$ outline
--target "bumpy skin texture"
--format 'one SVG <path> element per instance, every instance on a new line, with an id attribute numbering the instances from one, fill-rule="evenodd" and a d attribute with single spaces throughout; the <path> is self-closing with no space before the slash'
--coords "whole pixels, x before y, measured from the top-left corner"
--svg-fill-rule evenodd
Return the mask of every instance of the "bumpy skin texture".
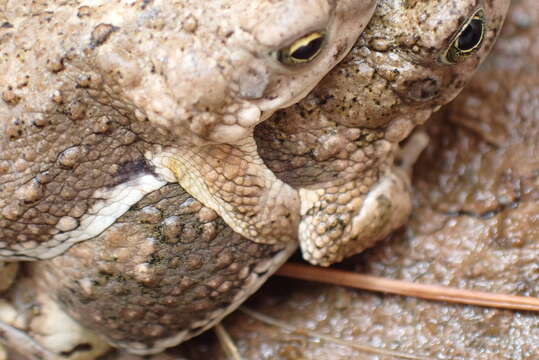
<path id="1" fill-rule="evenodd" d="M 143 353 L 154 352 L 178 342 L 205 329 L 241 302 L 293 250 L 293 245 L 258 245 L 232 234 L 213 214 L 192 204 L 176 185 L 152 193 L 97 239 L 77 245 L 65 255 L 48 262 L 31 265 L 35 277 L 69 312 L 87 326 L 98 330 L 112 342 L 135 352 Z M 370 129 L 381 124 L 348 123 L 342 120 L 347 125 L 336 129 L 350 130 L 352 145 L 365 149 L 365 153 L 391 170 L 393 147 L 371 153 L 370 146 L 378 140 L 393 144 L 408 133 L 410 127 L 396 126 L 394 138 L 389 137 L 390 132 L 384 127 L 376 131 Z M 384 34 L 384 16 L 393 26 L 402 26 L 399 21 L 390 22 L 397 9 L 391 7 L 403 4 L 389 1 L 381 4 L 379 17 L 362 41 Z M 305 171 L 292 169 L 291 178 L 297 173 L 298 183 L 321 179 L 325 182 L 324 174 L 312 172 L 316 167 L 304 161 Z M 361 91 L 369 87 L 365 78 L 359 83 L 357 78 L 342 83 L 341 73 L 335 73 L 333 87 L 347 85 L 346 91 L 350 91 L 353 81 L 361 89 L 355 93 L 358 98 L 364 95 Z M 338 105 L 335 100 L 347 99 L 346 92 L 337 93 L 335 89 L 323 89 L 313 95 L 332 92 L 341 96 L 325 103 L 331 111 L 337 111 Z M 314 160 L 328 166 L 329 178 L 343 171 L 330 155 L 326 165 L 323 156 Z M 356 60 L 374 67 L 374 60 L 365 55 L 365 42 L 359 42 L 362 52 L 355 51 Z M 215 264 L 203 262 L 207 257 L 199 254 L 222 254 L 228 260 Z M 310 127 L 295 119 L 307 129 L 315 128 L 314 136 L 323 140 L 318 131 L 320 119 L 314 118 Z M 167 201 L 168 196 L 181 199 L 173 202 L 176 206 L 186 200 L 188 210 L 176 208 Z M 404 102 L 387 112 L 395 111 L 408 104 L 408 110 L 421 108 L 420 104 Z M 382 177 L 375 168 L 372 175 L 372 184 Z M 277 169 L 275 157 L 263 153 Z M 423 105 L 429 112 L 434 103 L 426 101 Z M 130 167 L 142 167 L 146 162 L 135 162 Z M 145 140 L 148 135 L 142 131 L 135 132 Z M 375 99 L 365 95 L 370 102 L 364 102 L 373 106 Z M 296 130 L 289 128 L 287 136 L 294 135 Z M 282 136 L 278 128 L 271 136 Z M 178 242 L 165 240 L 172 235 Z M 171 322 L 171 317 L 180 319 L 179 323 Z M 350 58 L 345 65 L 350 67 L 353 62 Z M 218 264 L 233 262 L 224 268 Z M 388 38 L 398 33 L 389 31 Z M 246 273 L 251 280 L 242 280 Z M 345 68 L 344 74 L 355 69 Z M 425 11 L 418 5 L 415 11 Z M 329 127 L 336 128 L 336 120 Z M 240 273 L 237 263 L 245 271 Z M 301 156 L 296 156 L 297 161 L 303 161 Z M 227 252 L 232 247 L 239 250 Z M 445 71 L 451 67 L 439 67 Z M 364 195 L 370 189 L 362 189 Z M 138 312 L 143 307 L 145 314 Z M 359 130 L 352 127 L 366 127 Z M 370 184 L 365 180 L 362 186 Z M 304 103 L 301 110 L 309 105 Z"/>
<path id="2" fill-rule="evenodd" d="M 420 1 L 388 0 L 380 2 L 371 22 L 352 51 L 338 67 L 324 78 L 317 88 L 298 104 L 279 112 L 256 128 L 255 135 L 262 158 L 280 179 L 298 189 L 300 194 L 302 219 L 299 230 L 299 238 L 304 257 L 312 263 L 326 266 L 369 247 L 405 222 L 411 209 L 409 180 L 406 169 L 394 167 L 394 161 L 400 143 L 418 125 L 423 123 L 435 110 L 455 97 L 490 50 L 500 29 L 510 0 L 485 1 L 479 0 L 442 0 Z M 470 56 L 455 64 L 445 64 L 442 57 L 465 23 L 479 8 L 484 10 L 486 30 L 481 46 Z"/>
<path id="3" fill-rule="evenodd" d="M 346 54 L 372 14 L 375 1 L 337 0 L 183 1 L 78 1 L 62 2 L 15 0 L 2 2 L 1 20 L 0 93 L 0 256 L 5 259 L 26 259 L 47 258 L 61 253 L 74 243 L 94 237 L 109 226 L 143 196 L 171 182 L 179 182 L 188 192 L 213 209 L 237 232 L 255 241 L 269 243 L 296 239 L 299 216 L 299 199 L 296 191 L 276 178 L 260 160 L 252 136 L 253 127 L 277 109 L 299 100 Z M 326 37 L 319 55 L 312 62 L 299 66 L 285 66 L 276 59 L 275 52 L 314 31 L 326 31 Z"/>
<path id="4" fill-rule="evenodd" d="M 298 247 L 295 243 L 268 245 L 255 243 L 233 232 L 214 211 L 203 206 L 176 184 L 170 184 L 148 195 L 119 219 L 105 232 L 93 240 L 77 244 L 65 254 L 49 260 L 29 264 L 32 278 L 41 286 L 41 290 L 50 294 L 70 315 L 114 344 L 135 353 L 143 354 L 158 352 L 196 335 L 214 324 L 235 308 L 259 287 L 291 254 Z"/>
<path id="5" fill-rule="evenodd" d="M 187 199 L 178 186 L 168 186 L 149 195 L 97 239 L 76 245 L 66 254 L 49 261 L 30 265 L 35 279 L 60 302 L 65 309 L 89 328 L 97 329 L 112 342 L 129 350 L 141 353 L 153 352 L 194 335 L 224 316 L 260 284 L 288 255 L 293 247 L 257 245 L 232 234 L 213 213 Z M 309 96 L 310 101 L 325 94 L 326 101 L 317 109 L 305 110 L 309 101 L 280 113 L 268 124 L 257 128 L 257 138 L 262 150 L 262 156 L 282 179 L 297 187 L 327 183 L 339 175 L 353 184 L 352 169 L 363 176 L 369 171 L 372 175 L 361 183 L 363 194 L 369 191 L 367 185 L 391 176 L 396 142 L 408 132 L 397 132 L 397 139 L 388 140 L 390 131 L 380 123 L 370 123 L 355 112 L 361 104 L 372 110 L 369 120 L 374 118 L 376 100 L 367 90 L 380 87 L 378 71 L 385 65 L 376 61 L 385 61 L 401 70 L 400 81 L 412 80 L 432 67 L 428 75 L 437 79 L 450 89 L 424 101 L 405 101 L 392 90 L 381 91 L 383 95 L 395 99 L 385 113 L 391 125 L 410 111 L 425 110 L 417 115 L 419 123 L 438 105 L 448 101 L 465 83 L 452 83 L 450 79 L 467 79 L 489 47 L 494 35 L 490 34 L 481 51 L 464 63 L 452 66 L 444 66 L 418 58 L 412 62 L 404 62 L 404 58 L 395 58 L 398 48 L 385 52 L 367 51 L 367 45 L 383 35 L 388 40 L 407 29 L 395 17 L 402 9 L 403 3 L 385 0 L 380 3 L 374 19 L 345 63 L 324 80 L 324 88 L 318 88 Z M 500 23 L 508 2 L 502 0 L 492 4 L 500 15 L 493 23 Z M 369 160 L 354 164 L 350 155 L 356 150 Z M 221 256 L 227 259 L 222 266 L 206 260 Z M 372 65 L 371 77 L 365 78 L 364 72 L 355 72 Z M 418 7 L 407 11 L 409 17 L 426 9 Z M 431 1 L 432 9 L 445 10 L 440 2 Z M 347 140 L 339 153 L 332 153 L 333 148 Z M 471 12 L 470 7 L 463 7 L 461 17 L 466 17 Z M 252 279 L 248 281 L 242 280 L 247 272 Z M 148 312 L 144 315 L 138 312 L 142 306 Z M 389 201 L 401 201 L 385 194 Z M 171 317 L 179 319 L 177 323 L 168 321 Z M 351 94 L 354 84 L 359 88 Z M 175 204 L 187 204 L 178 209 Z M 349 99 L 356 96 L 357 104 Z M 348 106 L 343 111 L 338 105 Z M 289 140 L 297 139 L 296 145 Z"/>
<path id="6" fill-rule="evenodd" d="M 179 342 L 209 327 L 237 306 L 273 272 L 296 247 L 299 200 L 296 190 L 276 179 L 259 158 L 252 135 L 253 127 L 273 112 L 302 98 L 348 51 L 372 14 L 375 1 L 340 0 L 180 1 L 57 1 L 3 1 L 1 15 L 0 94 L 0 258 L 10 260 L 34 260 L 56 256 L 77 242 L 91 239 L 57 260 L 37 266 L 35 277 L 71 314 L 115 343 L 137 352 L 155 352 Z M 322 30 L 327 34 L 321 52 L 315 60 L 301 66 L 283 66 L 273 54 L 305 34 Z M 196 207 L 182 214 L 187 195 L 160 193 L 167 182 L 178 182 L 207 206 L 214 208 L 221 218 L 196 221 Z M 148 194 L 140 204 L 155 203 L 152 215 L 138 208 L 125 212 Z M 238 232 L 250 236 L 250 240 L 232 232 L 221 219 Z M 258 245 L 252 241 L 279 242 L 275 245 Z M 146 316 L 137 317 L 142 306 Z"/>
<path id="7" fill-rule="evenodd" d="M 361 273 L 429 284 L 443 284 L 464 289 L 535 297 L 539 296 L 539 274 L 536 267 L 539 254 L 539 100 L 539 3 L 535 0 L 514 0 L 501 36 L 492 54 L 460 95 L 429 123 L 430 143 L 414 171 L 414 213 L 405 231 L 398 233 L 387 242 L 351 260 L 347 263 Z M 428 359 L 491 360 L 536 359 L 539 352 L 539 318 L 535 312 L 515 311 L 445 303 L 310 283 L 275 279 L 248 307 L 302 329 L 306 328 L 358 344 L 373 345 L 385 349 L 401 351 Z M 238 312 L 223 324 L 236 342 L 241 356 L 246 359 L 314 359 L 337 360 L 360 359 L 396 359 L 390 356 L 368 354 L 347 346 L 326 341 L 315 341 L 275 329 Z M 184 348 L 192 350 L 187 357 L 193 359 L 201 357 L 222 360 L 227 359 L 217 344 L 208 352 L 208 338 L 204 344 L 188 343 Z"/>

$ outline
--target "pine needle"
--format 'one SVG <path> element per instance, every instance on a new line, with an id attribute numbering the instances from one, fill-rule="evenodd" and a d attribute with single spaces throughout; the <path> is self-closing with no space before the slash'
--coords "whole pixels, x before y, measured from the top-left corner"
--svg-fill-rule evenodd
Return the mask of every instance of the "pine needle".
<path id="1" fill-rule="evenodd" d="M 399 280 L 395 280 L 334 269 L 317 267 L 291 263 L 287 263 L 280 268 L 277 275 L 298 279 L 344 286 L 360 289 L 414 297 L 438 301 L 505 309 L 532 311 L 539 311 L 539 298 L 491 293 L 456 288 L 436 285 L 421 284 Z"/>
<path id="2" fill-rule="evenodd" d="M 241 356 L 238 350 L 233 341 L 226 330 L 221 323 L 214 326 L 214 330 L 217 336 L 222 348 L 226 354 L 229 360 L 242 360 Z"/>

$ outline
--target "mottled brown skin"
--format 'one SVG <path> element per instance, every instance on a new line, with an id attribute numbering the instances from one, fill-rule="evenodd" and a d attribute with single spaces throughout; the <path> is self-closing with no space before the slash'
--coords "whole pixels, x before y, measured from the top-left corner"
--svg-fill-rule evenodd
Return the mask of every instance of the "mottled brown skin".
<path id="1" fill-rule="evenodd" d="M 511 4 L 504 29 L 491 55 L 460 95 L 429 122 L 428 131 L 431 141 L 414 170 L 414 212 L 405 230 L 386 242 L 349 261 L 348 265 L 361 273 L 428 284 L 442 284 L 465 289 L 535 297 L 539 297 L 539 274 L 537 270 L 539 254 L 539 101 L 539 3 L 535 0 L 514 0 Z M 515 311 L 444 303 L 317 284 L 275 279 L 249 307 L 303 329 L 307 328 L 359 344 L 365 344 L 433 359 L 499 360 L 536 359 L 539 352 L 539 318 L 535 312 Z M 279 331 L 238 312 L 223 324 L 238 345 L 241 357 L 248 359 L 284 359 L 295 358 L 332 360 L 390 358 L 368 354 L 340 344 L 292 336 L 286 331 Z M 207 357 L 218 360 L 227 359 L 217 344 L 208 352 L 209 339 L 202 345 L 192 342 L 184 345 L 192 350 L 187 358 Z M 289 289 L 283 296 L 281 289 Z"/>
<path id="2" fill-rule="evenodd" d="M 399 142 L 406 138 L 414 128 L 427 120 L 432 113 L 457 95 L 489 52 L 502 25 L 510 1 L 452 0 L 419 1 L 389 0 L 380 2 L 371 22 L 351 52 L 337 68 L 325 77 L 307 98 L 286 110 L 282 110 L 256 128 L 255 135 L 262 157 L 279 178 L 300 191 L 302 219 L 299 230 L 299 238 L 304 258 L 312 263 L 327 266 L 359 252 L 383 238 L 405 222 L 411 210 L 408 166 L 411 162 L 406 155 L 399 155 Z M 480 8 L 484 10 L 486 32 L 481 47 L 457 64 L 444 63 L 444 55 L 464 23 Z M 404 166 L 399 168 L 394 165 L 395 155 L 404 157 Z"/>
<path id="3" fill-rule="evenodd" d="M 257 244 L 233 232 L 213 210 L 204 207 L 177 185 L 169 185 L 149 194 L 99 237 L 75 246 L 65 254 L 51 260 L 31 263 L 32 278 L 73 317 L 114 344 L 138 353 L 156 352 L 196 335 L 214 324 L 236 307 L 262 284 L 290 255 L 297 248 L 293 242 L 287 245 L 271 245 Z"/>

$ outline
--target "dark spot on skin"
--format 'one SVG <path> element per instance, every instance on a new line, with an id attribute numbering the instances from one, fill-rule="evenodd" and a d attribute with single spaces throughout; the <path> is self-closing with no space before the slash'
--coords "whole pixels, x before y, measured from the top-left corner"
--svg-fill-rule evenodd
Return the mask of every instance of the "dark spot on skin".
<path id="1" fill-rule="evenodd" d="M 11 28 L 15 27 L 10 23 L 8 22 L 3 22 L 5 23 L 2 23 L 1 28 L 8 29 L 6 28 Z"/>
<path id="2" fill-rule="evenodd" d="M 439 95 L 440 89 L 440 85 L 438 80 L 431 78 L 427 78 L 423 79 L 415 80 L 405 82 L 405 88 L 406 90 L 405 97 L 410 100 L 424 102 L 432 99 Z"/>
<path id="3" fill-rule="evenodd" d="M 114 183 L 111 187 L 124 183 L 136 177 L 141 174 L 149 174 L 157 176 L 154 171 L 153 167 L 147 163 L 144 159 L 139 159 L 137 160 L 131 161 L 120 164 L 119 168 L 114 176 L 116 181 Z"/>
<path id="4" fill-rule="evenodd" d="M 93 348 L 91 344 L 85 343 L 83 344 L 77 344 L 74 348 L 69 351 L 62 351 L 60 354 L 61 356 L 68 357 L 78 352 L 88 352 L 92 350 Z"/>
<path id="5" fill-rule="evenodd" d="M 98 24 L 100 25 L 96 26 L 92 32 L 91 37 L 91 47 L 94 48 L 99 46 L 106 42 L 107 40 L 113 32 L 118 30 L 119 28 L 109 24 Z"/>
<path id="6" fill-rule="evenodd" d="M 91 8 L 88 6 L 83 6 L 79 8 L 77 13 L 77 17 L 81 18 L 84 17 L 90 16 L 92 11 L 91 12 Z"/>
<path id="7" fill-rule="evenodd" d="M 2 92 L 1 96 L 3 101 L 7 104 L 13 106 L 17 105 L 20 101 L 21 97 L 14 92 L 12 87 L 10 85 L 7 90 Z"/>
<path id="8" fill-rule="evenodd" d="M 153 0 L 144 0 L 141 6 L 141 9 L 145 9 L 147 6 L 153 2 Z"/>
<path id="9" fill-rule="evenodd" d="M 341 58 L 339 57 L 342 55 L 346 48 L 347 43 L 346 45 L 344 42 L 341 42 L 336 48 L 334 56 L 335 59 Z"/>

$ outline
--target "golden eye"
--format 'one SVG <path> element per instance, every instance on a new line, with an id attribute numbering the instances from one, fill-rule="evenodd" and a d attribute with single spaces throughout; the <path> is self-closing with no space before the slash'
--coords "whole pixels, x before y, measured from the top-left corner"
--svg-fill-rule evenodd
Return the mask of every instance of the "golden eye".
<path id="1" fill-rule="evenodd" d="M 300 64 L 309 62 L 315 59 L 319 54 L 324 43 L 325 37 L 325 32 L 313 32 L 294 41 L 291 45 L 279 50 L 277 54 L 277 57 L 280 62 L 289 65 Z"/>
<path id="2" fill-rule="evenodd" d="M 486 30 L 485 18 L 483 9 L 478 9 L 461 28 L 452 41 L 448 49 L 442 57 L 442 62 L 450 64 L 455 64 L 474 54 L 481 46 L 483 41 Z"/>

